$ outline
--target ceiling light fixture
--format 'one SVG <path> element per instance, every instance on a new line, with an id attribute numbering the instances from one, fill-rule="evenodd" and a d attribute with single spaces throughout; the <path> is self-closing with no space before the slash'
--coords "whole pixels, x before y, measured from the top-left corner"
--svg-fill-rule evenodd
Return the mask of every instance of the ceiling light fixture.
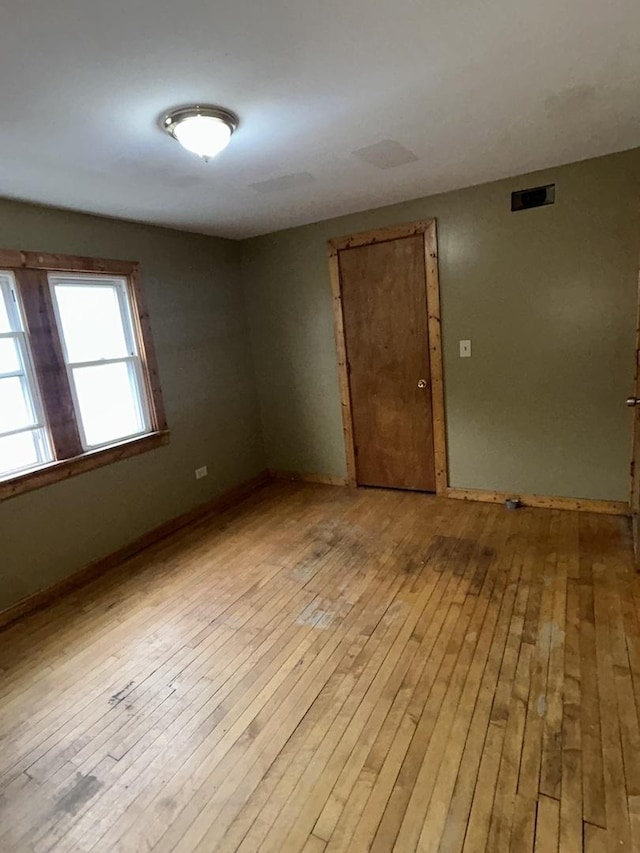
<path id="1" fill-rule="evenodd" d="M 232 135 L 239 123 L 238 117 L 230 111 L 220 107 L 206 105 L 183 106 L 163 115 L 160 122 L 163 129 L 183 146 L 187 150 L 196 154 L 206 161 L 214 157 L 227 147 Z"/>

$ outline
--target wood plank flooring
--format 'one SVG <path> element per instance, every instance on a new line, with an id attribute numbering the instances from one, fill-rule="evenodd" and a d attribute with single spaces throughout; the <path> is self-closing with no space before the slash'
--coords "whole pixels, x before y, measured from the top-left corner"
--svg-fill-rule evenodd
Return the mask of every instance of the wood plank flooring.
<path id="1" fill-rule="evenodd" d="M 633 572 L 627 520 L 616 517 L 461 502 L 412 493 L 282 483 L 268 485 L 235 509 L 179 532 L 53 606 L 0 633 L 0 851 L 202 851 L 303 851 L 307 853 L 414 851 L 517 853 L 640 851 L 640 578 Z"/>

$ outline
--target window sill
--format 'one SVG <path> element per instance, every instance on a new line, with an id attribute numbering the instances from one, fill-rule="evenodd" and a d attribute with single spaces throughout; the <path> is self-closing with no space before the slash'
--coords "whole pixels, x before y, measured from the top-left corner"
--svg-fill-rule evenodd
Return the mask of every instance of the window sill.
<path id="1" fill-rule="evenodd" d="M 169 431 L 165 430 L 152 433 L 85 453 L 74 458 L 58 461 L 0 481 L 0 501 L 33 490 L 43 487 L 151 450 L 169 443 Z"/>

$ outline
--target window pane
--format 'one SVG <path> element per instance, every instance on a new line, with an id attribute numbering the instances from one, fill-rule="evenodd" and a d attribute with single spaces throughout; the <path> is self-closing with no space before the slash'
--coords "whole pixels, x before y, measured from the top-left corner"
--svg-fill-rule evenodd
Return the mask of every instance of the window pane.
<path id="1" fill-rule="evenodd" d="M 12 290 L 12 286 L 14 283 L 14 278 L 12 273 L 4 272 L 0 272 L 0 333 L 4 333 L 12 331 L 19 331 L 22 327 L 20 320 L 19 313 L 15 305 Z"/>
<path id="2" fill-rule="evenodd" d="M 42 430 L 34 430 L 0 438 L 0 477 L 12 472 L 42 464 L 52 459 L 50 452 L 48 451 L 46 439 Z"/>
<path id="3" fill-rule="evenodd" d="M 3 282 L 0 282 L 0 333 L 4 333 L 12 331 L 7 309 L 6 301 L 8 290 L 4 287 L 1 286 Z"/>
<path id="4" fill-rule="evenodd" d="M 17 377 L 0 379 L 0 434 L 27 427 L 35 423 L 32 409 L 21 378 Z"/>
<path id="5" fill-rule="evenodd" d="M 69 362 L 73 363 L 125 357 L 132 354 L 128 350 L 118 296 L 118 290 L 116 286 L 91 284 L 85 285 L 73 285 L 55 284 L 55 293 Z"/>
<path id="6" fill-rule="evenodd" d="M 79 408 L 86 439 L 87 446 L 95 446 L 144 431 L 145 427 L 135 383 L 131 378 L 129 363 L 112 364 L 74 368 L 73 375 Z"/>
<path id="7" fill-rule="evenodd" d="M 22 370 L 22 367 L 19 355 L 16 341 L 12 338 L 0 338 L 0 374 L 14 373 Z"/>

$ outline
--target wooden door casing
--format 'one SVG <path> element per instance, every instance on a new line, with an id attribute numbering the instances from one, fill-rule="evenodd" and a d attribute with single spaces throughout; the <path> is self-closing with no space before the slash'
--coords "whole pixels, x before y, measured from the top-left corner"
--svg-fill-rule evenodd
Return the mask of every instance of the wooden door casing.
<path id="1" fill-rule="evenodd" d="M 388 241 L 345 249 L 339 254 L 345 325 L 345 335 L 358 484 L 429 491 L 435 491 L 435 471 L 429 361 L 429 349 L 425 282 L 426 274 L 422 236 L 415 235 Z"/>
<path id="2" fill-rule="evenodd" d="M 629 498 L 632 526 L 633 545 L 634 549 L 636 570 L 640 571 L 640 405 L 636 405 L 633 409 L 633 420 L 632 443 L 630 471 L 630 493 Z M 640 399 L 640 273 L 638 281 L 635 364 L 633 394 L 636 399 Z"/>
<path id="3" fill-rule="evenodd" d="M 345 250 L 367 245 L 372 245 L 418 235 L 423 243 L 426 279 L 425 285 L 425 300 L 428 317 L 429 362 L 430 376 L 422 377 L 430 381 L 436 493 L 443 496 L 448 493 L 448 476 L 441 337 L 441 328 L 436 225 L 436 220 L 423 220 L 413 223 L 381 229 L 333 239 L 328 242 L 328 255 L 330 279 L 332 289 L 336 347 L 338 360 L 338 372 L 347 472 L 347 483 L 352 486 L 358 485 L 354 439 L 354 431 L 346 347 L 342 288 L 340 272 L 340 254 Z"/>

